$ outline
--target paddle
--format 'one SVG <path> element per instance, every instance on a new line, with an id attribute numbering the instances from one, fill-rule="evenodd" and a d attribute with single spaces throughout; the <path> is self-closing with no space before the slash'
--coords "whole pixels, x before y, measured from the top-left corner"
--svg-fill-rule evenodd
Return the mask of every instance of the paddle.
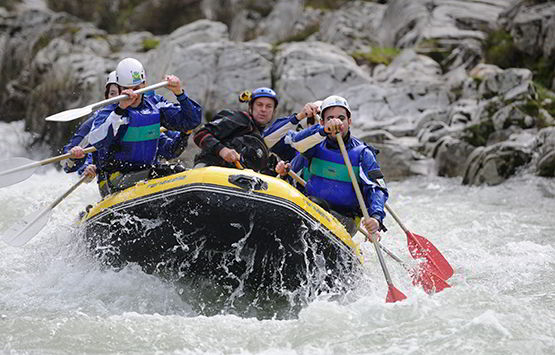
<path id="1" fill-rule="evenodd" d="M 358 202 L 364 218 L 368 219 L 370 218 L 361 192 L 348 155 L 341 133 L 341 131 L 335 135 L 338 143 L 346 166 L 355 192 L 357 197 Z M 386 302 L 388 303 L 400 301 L 407 298 L 406 296 L 394 286 L 387 268 L 377 240 L 373 235 L 370 238 L 374 246 L 388 286 L 388 293 L 386 297 Z"/>
<path id="2" fill-rule="evenodd" d="M 18 157 L 0 161 L 0 188 L 12 185 L 22 181 L 30 177 L 38 167 L 70 158 L 71 154 L 67 153 L 62 155 L 61 155 L 36 162 L 26 158 Z M 96 147 L 91 147 L 84 149 L 84 153 L 87 154 L 96 151 Z"/>
<path id="3" fill-rule="evenodd" d="M 452 287 L 438 274 L 438 272 L 431 269 L 430 264 L 425 263 L 421 263 L 416 267 L 411 267 L 405 263 L 405 262 L 380 243 L 380 248 L 393 259 L 403 266 L 404 269 L 410 274 L 413 285 L 422 287 L 426 293 L 430 294 L 439 292 L 446 288 Z M 369 238 L 367 231 L 360 227 L 358 230 L 368 238 Z"/>
<path id="4" fill-rule="evenodd" d="M 419 235 L 411 233 L 403 224 L 395 213 L 388 204 L 384 206 L 406 234 L 409 252 L 414 259 L 419 259 L 424 258 L 427 260 L 427 264 L 426 268 L 430 270 L 434 270 L 445 280 L 449 279 L 454 273 L 453 269 L 449 263 L 434 245 L 427 239 Z"/>
<path id="5" fill-rule="evenodd" d="M 34 237 L 47 223 L 54 208 L 88 178 L 84 175 L 80 180 L 69 189 L 65 193 L 44 209 L 26 216 L 23 220 L 13 225 L 7 230 L 2 238 L 3 241 L 10 245 L 18 247 L 22 246 Z"/>
<path id="6" fill-rule="evenodd" d="M 89 115 L 93 112 L 105 106 L 122 100 L 128 98 L 128 96 L 124 94 L 111 98 L 80 108 L 72 109 L 68 110 L 49 116 L 45 118 L 46 121 L 61 122 L 66 122 L 81 118 Z M 147 92 L 158 88 L 168 86 L 168 81 L 163 81 L 156 84 L 151 85 L 141 89 L 134 91 L 134 93 L 139 94 Z"/>
<path id="7" fill-rule="evenodd" d="M 0 161 L 0 188 L 12 185 L 22 181 L 30 177 L 35 172 L 38 167 L 51 163 L 57 162 L 71 157 L 70 152 L 65 154 L 61 155 L 36 162 L 26 158 L 18 157 L 8 159 Z M 85 154 L 91 153 L 96 151 L 96 147 L 90 147 L 83 150 Z M 160 127 L 160 133 L 164 133 L 168 130 L 164 127 Z"/>
<path id="8" fill-rule="evenodd" d="M 379 244 L 381 249 L 392 258 L 403 266 L 408 271 L 411 276 L 413 285 L 417 286 L 421 285 L 425 291 L 430 294 L 439 292 L 445 288 L 450 287 L 439 275 L 437 271 L 431 270 L 430 264 L 421 263 L 415 268 L 411 268 L 398 257 L 381 244 Z M 301 185 L 305 187 L 306 182 L 297 174 L 293 171 L 289 169 L 288 174 Z M 360 227 L 357 229 L 368 239 L 370 239 L 367 231 Z"/>

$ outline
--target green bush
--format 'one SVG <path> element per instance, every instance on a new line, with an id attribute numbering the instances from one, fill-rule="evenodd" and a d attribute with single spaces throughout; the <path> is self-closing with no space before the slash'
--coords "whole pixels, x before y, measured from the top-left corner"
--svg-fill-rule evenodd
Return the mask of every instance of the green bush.
<path id="1" fill-rule="evenodd" d="M 368 64 L 374 66 L 380 64 L 389 65 L 395 58 L 400 52 L 400 50 L 395 48 L 379 47 L 372 47 L 370 52 L 355 51 L 351 55 L 359 65 L 364 64 Z"/>
<path id="2" fill-rule="evenodd" d="M 535 81 L 545 87 L 551 87 L 554 78 L 555 58 L 536 57 L 532 56 L 528 53 L 524 53 L 518 49 L 514 43 L 512 36 L 507 32 L 503 30 L 498 30 L 489 34 L 484 46 L 485 60 L 488 63 L 494 64 L 503 69 L 512 68 L 526 68 L 532 71 Z"/>
<path id="3" fill-rule="evenodd" d="M 537 119 L 537 124 L 538 128 L 542 128 L 555 125 L 553 121 L 547 121 L 544 116 L 540 114 L 540 109 L 544 109 L 553 117 L 555 117 L 555 93 L 547 89 L 539 83 L 535 82 L 534 85 L 538 94 L 538 100 L 531 100 L 520 106 L 523 112 Z"/>
<path id="4" fill-rule="evenodd" d="M 166 34 L 183 25 L 202 18 L 202 12 L 200 8 L 202 0 L 167 0 L 161 1 L 137 0 L 122 0 L 118 1 L 108 0 L 92 0 L 86 1 L 64 0 L 46 0 L 49 8 L 58 12 L 63 11 L 93 23 L 98 27 L 110 33 L 124 33 L 132 31 L 148 31 L 155 34 Z"/>
<path id="5" fill-rule="evenodd" d="M 443 67 L 444 65 L 444 61 L 448 58 L 451 53 L 451 49 L 452 49 L 450 45 L 442 45 L 439 40 L 435 39 L 423 39 L 417 44 L 416 51 L 417 53 L 422 54 L 428 56 L 438 63 Z"/>
<path id="6" fill-rule="evenodd" d="M 480 122 L 466 127 L 463 131 L 462 140 L 476 147 L 481 146 L 485 146 L 487 142 L 490 135 L 495 131 L 493 123 L 491 119 L 487 119 Z"/>
<path id="7" fill-rule="evenodd" d="M 160 42 L 158 39 L 154 38 L 147 38 L 149 39 L 144 39 L 142 45 L 143 43 L 143 50 L 146 52 L 153 49 L 157 48 L 160 43 Z"/>

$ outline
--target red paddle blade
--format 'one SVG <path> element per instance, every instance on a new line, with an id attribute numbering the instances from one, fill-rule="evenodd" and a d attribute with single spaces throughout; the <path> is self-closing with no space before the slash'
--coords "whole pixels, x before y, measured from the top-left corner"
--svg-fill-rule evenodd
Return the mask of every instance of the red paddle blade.
<path id="1" fill-rule="evenodd" d="M 406 232 L 407 238 L 408 248 L 411 255 L 414 259 L 426 258 L 427 262 L 437 269 L 438 276 L 445 280 L 449 279 L 454 273 L 453 269 L 447 260 L 431 242 L 422 236 L 414 234 L 409 231 Z"/>
<path id="2" fill-rule="evenodd" d="M 434 267 L 426 263 L 422 263 L 415 269 L 411 273 L 413 285 L 418 286 L 422 286 L 425 292 L 429 294 L 437 293 L 443 290 L 443 289 L 452 287 L 433 270 Z"/>
<path id="3" fill-rule="evenodd" d="M 388 293 L 386 299 L 386 303 L 393 303 L 399 301 L 401 301 L 407 298 L 402 292 L 397 289 L 391 284 L 389 284 L 388 287 L 389 288 Z"/>

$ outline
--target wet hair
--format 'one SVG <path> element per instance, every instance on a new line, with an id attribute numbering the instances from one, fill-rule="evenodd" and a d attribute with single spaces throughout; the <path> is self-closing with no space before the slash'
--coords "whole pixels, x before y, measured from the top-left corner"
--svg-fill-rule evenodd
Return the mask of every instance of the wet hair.
<path id="1" fill-rule="evenodd" d="M 118 89 L 118 94 L 121 94 L 121 87 L 115 83 L 111 83 L 107 85 L 106 84 L 105 91 L 104 95 L 105 99 L 108 99 L 108 95 L 111 85 L 116 85 L 116 86 Z"/>

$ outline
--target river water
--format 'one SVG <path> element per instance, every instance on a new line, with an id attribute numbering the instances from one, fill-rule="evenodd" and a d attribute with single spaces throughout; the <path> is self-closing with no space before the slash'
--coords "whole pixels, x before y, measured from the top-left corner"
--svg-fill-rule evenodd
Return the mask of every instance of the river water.
<path id="1" fill-rule="evenodd" d="M 364 273 L 372 281 L 351 292 L 345 299 L 331 301 L 323 297 L 309 304 L 295 318 L 284 320 L 260 320 L 225 314 L 209 317 L 196 315 L 172 285 L 131 265 L 118 272 L 101 268 L 86 252 L 72 224 L 81 208 L 99 198 L 95 184 L 81 186 L 55 209 L 48 225 L 21 249 L 0 242 L 0 352 L 48 354 L 75 353 L 272 354 L 555 354 L 555 181 L 524 175 L 494 187 L 463 187 L 458 179 L 420 177 L 389 185 L 391 206 L 410 230 L 431 240 L 455 268 L 455 275 L 448 281 L 452 287 L 432 296 L 412 285 L 407 272 L 390 258 L 385 257 L 395 286 L 408 296 L 407 300 L 393 304 L 385 304 L 386 284 L 372 246 L 368 242 L 362 245 L 366 258 Z M 77 178 L 49 168 L 43 168 L 27 180 L 0 190 L 0 234 L 28 214 L 45 207 L 76 182 Z M 390 230 L 383 235 L 382 243 L 407 262 L 413 263 L 407 251 L 405 235 L 389 216 L 385 221 Z M 6 138 L 5 134 L 0 143 L 0 157 L 28 155 L 21 145 L 25 136 Z M 1 124 L 0 129 L 3 133 L 19 130 L 19 126 Z"/>

